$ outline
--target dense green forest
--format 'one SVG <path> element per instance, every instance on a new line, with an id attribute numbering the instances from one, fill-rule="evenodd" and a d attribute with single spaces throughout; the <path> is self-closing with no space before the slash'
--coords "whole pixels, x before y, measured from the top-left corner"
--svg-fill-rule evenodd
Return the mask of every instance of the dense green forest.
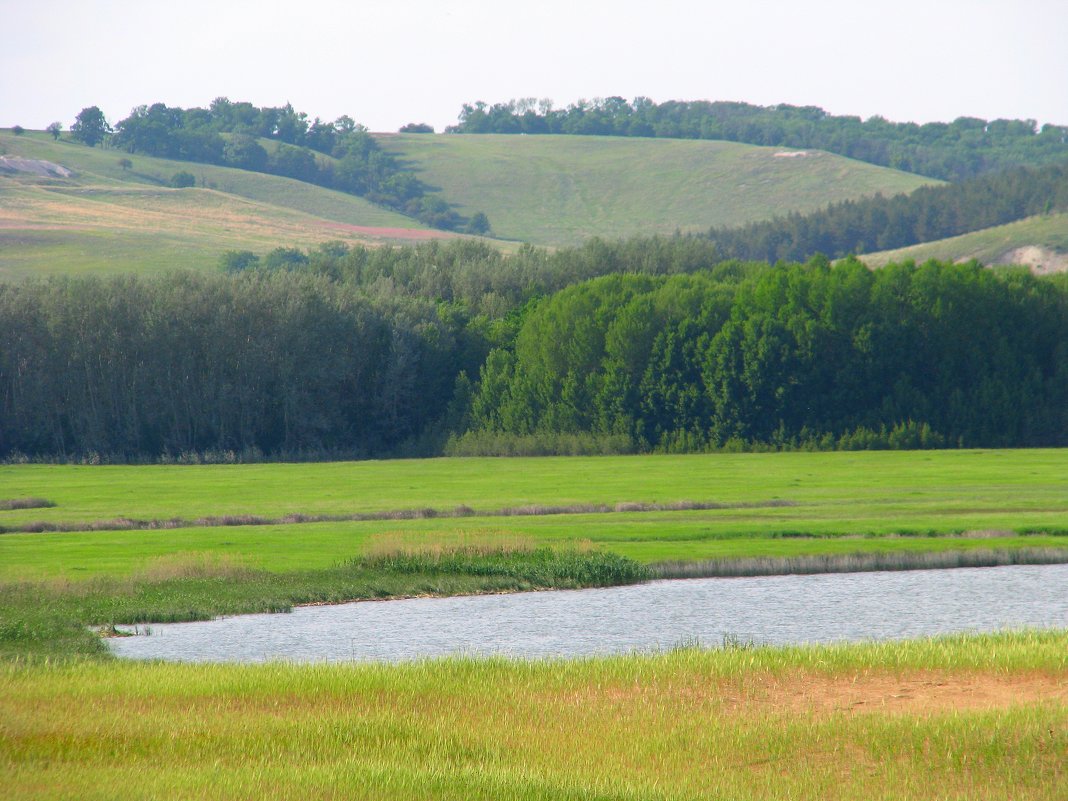
<path id="1" fill-rule="evenodd" d="M 1068 444 L 1068 283 L 1016 271 L 992 272 L 975 265 L 896 265 L 874 273 L 852 260 L 832 268 L 824 259 L 798 265 L 717 261 L 712 243 L 682 237 L 589 245 L 551 252 L 528 247 L 508 257 L 473 241 L 376 250 L 328 244 L 308 254 L 284 249 L 212 276 L 178 272 L 155 278 L 59 279 L 0 285 L 0 457 L 142 460 L 178 458 L 292 458 L 593 449 L 621 451 L 759 447 L 892 447 Z"/>
<path id="2" fill-rule="evenodd" d="M 563 109 L 554 109 L 550 101 L 529 98 L 491 105 L 481 102 L 463 105 L 458 124 L 446 130 L 458 133 L 563 134 L 728 140 L 758 145 L 823 150 L 867 162 L 945 180 L 954 181 L 1015 166 L 1049 164 L 1068 158 L 1068 127 L 1049 124 L 1039 129 L 1034 120 L 986 120 L 962 117 L 950 123 L 895 123 L 878 116 L 864 120 L 855 116 L 834 116 L 819 107 L 779 105 L 764 107 L 741 102 L 671 101 L 658 104 L 642 96 L 630 103 L 620 96 L 577 102 Z"/>
<path id="3" fill-rule="evenodd" d="M 735 228 L 714 228 L 707 233 L 723 257 L 763 260 L 805 260 L 818 252 L 836 258 L 847 255 L 893 249 L 979 230 L 1040 214 L 1068 209 L 1068 164 L 1037 168 L 1011 168 L 1001 172 L 941 186 L 921 187 L 908 195 L 878 196 L 832 204 L 820 211 L 804 214 L 796 213 Z"/>
<path id="4" fill-rule="evenodd" d="M 769 443 L 782 446 L 951 445 L 1028 445 L 1064 443 L 1068 393 L 1068 301 L 1065 284 L 1036 279 L 1021 270 L 997 275 L 977 265 L 893 265 L 874 273 L 855 260 L 831 268 L 824 260 L 764 269 L 740 281 L 714 272 L 664 278 L 628 275 L 610 276 L 565 289 L 537 306 L 526 318 L 512 348 L 494 350 L 488 357 L 473 405 L 473 429 L 521 434 L 562 431 L 621 435 L 641 448 L 688 449 Z"/>
<path id="5" fill-rule="evenodd" d="M 282 107 L 256 107 L 251 104 L 217 97 L 208 108 L 183 109 L 159 103 L 135 108 L 130 115 L 116 124 L 109 144 L 132 153 L 227 166 L 279 175 L 354 194 L 408 214 L 433 227 L 458 230 L 471 221 L 464 220 L 441 195 L 433 193 L 409 170 L 405 169 L 395 157 L 381 149 L 374 137 L 347 115 L 333 121 L 311 120 L 288 104 Z M 270 149 L 260 144 L 261 139 L 274 140 Z M 71 134 L 84 139 L 75 124 Z"/>

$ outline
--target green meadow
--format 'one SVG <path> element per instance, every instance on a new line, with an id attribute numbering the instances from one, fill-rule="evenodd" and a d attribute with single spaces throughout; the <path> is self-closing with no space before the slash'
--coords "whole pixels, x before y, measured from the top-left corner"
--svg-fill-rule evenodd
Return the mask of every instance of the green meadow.
<path id="1" fill-rule="evenodd" d="M 593 236 L 608 238 L 707 230 L 711 226 L 733 225 L 821 208 L 829 203 L 868 195 L 904 193 L 937 181 L 817 151 L 795 151 L 719 141 L 582 136 L 450 135 L 391 134 L 377 136 L 381 146 L 415 169 L 419 179 L 436 188 L 466 216 L 483 210 L 488 216 L 494 236 L 544 245 L 579 244 Z"/>
<path id="2" fill-rule="evenodd" d="M 491 459 L 473 458 L 298 464 L 113 466 L 15 465 L 0 467 L 0 485 L 6 498 L 40 498 L 54 506 L 0 512 L 0 580 L 88 577 L 132 573 L 158 558 L 190 553 L 219 555 L 262 570 L 322 569 L 361 554 L 367 539 L 397 532 L 434 541 L 461 532 L 492 532 L 558 548 L 583 543 L 642 562 L 851 554 L 862 552 L 1068 548 L 1068 453 L 1058 450 L 860 452 Z"/>
<path id="3" fill-rule="evenodd" d="M 0 471 L 0 632 L 0 770 L 9 799 L 203 798 L 580 799 L 828 798 L 905 799 L 937 798 L 1057 799 L 1066 779 L 1068 631 L 1016 632 L 907 642 L 788 648 L 687 646 L 656 654 L 573 660 L 452 659 L 397 665 L 182 665 L 117 661 L 87 625 L 195 619 L 253 611 L 283 611 L 298 603 L 620 584 L 649 578 L 657 562 L 852 557 L 861 552 L 897 560 L 947 552 L 1044 550 L 1068 555 L 1068 454 L 1062 450 L 1016 450 L 428 460 L 300 464 L 118 466 L 10 465 Z"/>
<path id="4" fill-rule="evenodd" d="M 1029 265 L 1032 259 L 1044 268 L 1041 272 L 1063 271 L 1068 261 L 1068 213 L 1050 213 L 950 238 L 920 244 L 898 249 L 863 255 L 862 260 L 871 267 L 912 259 L 918 263 L 933 259 L 956 261 L 975 259 L 987 265 L 999 265 L 1020 263 L 1029 256 L 1027 249 L 1038 249 L 1040 253 L 1030 255 Z"/>
<path id="5" fill-rule="evenodd" d="M 86 146 L 33 132 L 16 137 L 0 131 L 0 153 L 50 161 L 71 169 L 74 175 L 66 179 L 0 174 L 0 280 L 32 275 L 135 272 L 148 273 L 177 268 L 216 269 L 225 250 L 251 250 L 261 254 L 279 246 L 313 248 L 328 240 L 355 244 L 389 243 L 449 235 L 420 229 L 412 219 L 372 204 L 361 198 L 286 178 L 224 167 L 169 160 Z M 198 186 L 179 190 L 167 187 L 170 177 L 181 170 L 194 174 Z M 125 170 L 118 162 L 125 157 L 133 164 Z"/>

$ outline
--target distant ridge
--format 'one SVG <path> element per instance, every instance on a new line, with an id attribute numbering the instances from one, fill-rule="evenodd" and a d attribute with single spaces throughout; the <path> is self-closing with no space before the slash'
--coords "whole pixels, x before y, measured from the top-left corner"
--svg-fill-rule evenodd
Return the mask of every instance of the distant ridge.
<path id="1" fill-rule="evenodd" d="M 485 209 L 495 236 L 542 245 L 578 244 L 592 237 L 612 238 L 708 230 L 712 226 L 734 226 L 791 212 L 815 210 L 833 202 L 873 195 L 905 192 L 939 182 L 815 150 L 796 151 L 727 142 L 587 136 L 436 135 L 394 134 L 376 136 L 381 146 L 411 168 L 422 182 L 440 190 L 466 215 Z"/>

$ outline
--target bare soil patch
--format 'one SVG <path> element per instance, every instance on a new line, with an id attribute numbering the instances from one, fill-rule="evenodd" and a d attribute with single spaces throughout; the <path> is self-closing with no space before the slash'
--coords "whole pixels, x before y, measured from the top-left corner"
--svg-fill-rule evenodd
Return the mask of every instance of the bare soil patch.
<path id="1" fill-rule="evenodd" d="M 1032 245 L 1018 248 L 1007 252 L 998 259 L 998 263 L 1026 265 L 1031 268 L 1033 273 L 1040 275 L 1068 272 L 1068 254 L 1058 252 L 1045 247 Z"/>
<path id="2" fill-rule="evenodd" d="M 626 707 L 637 702 L 657 706 L 681 702 L 684 706 L 706 708 L 714 714 L 733 716 L 767 715 L 904 714 L 919 716 L 953 712 L 995 710 L 1033 703 L 1068 704 L 1068 675 L 1039 673 L 1000 674 L 980 672 L 911 671 L 907 673 L 866 672 L 855 675 L 828 675 L 808 673 L 795 673 L 784 675 L 750 674 L 740 678 L 688 684 L 605 686 L 563 694 L 563 701 L 581 706 L 604 704 Z"/>
<path id="3" fill-rule="evenodd" d="M 70 170 L 62 166 L 45 160 L 31 159 L 6 155 L 0 157 L 0 173 L 23 173 L 46 177 L 54 177 L 67 178 L 73 175 Z"/>
<path id="4" fill-rule="evenodd" d="M 1040 674 L 1003 675 L 991 674 L 952 674 L 924 672 L 905 675 L 874 674 L 849 677 L 830 677 L 808 676 L 798 680 L 777 680 L 768 687 L 767 696 L 757 701 L 758 705 L 792 712 L 833 713 L 837 712 L 930 714 L 959 710 L 990 710 L 1025 704 L 1046 702 L 1068 704 L 1068 676 Z"/>

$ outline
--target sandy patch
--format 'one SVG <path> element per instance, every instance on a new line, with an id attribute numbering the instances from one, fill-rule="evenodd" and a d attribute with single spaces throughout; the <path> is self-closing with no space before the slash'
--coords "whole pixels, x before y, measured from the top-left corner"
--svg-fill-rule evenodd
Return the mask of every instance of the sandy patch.
<path id="1" fill-rule="evenodd" d="M 726 715 L 800 714 L 813 715 L 879 713 L 921 715 L 952 712 L 994 710 L 1025 704 L 1040 703 L 1068 704 L 1068 676 L 1039 673 L 1000 674 L 990 673 L 941 673 L 933 671 L 916 671 L 902 674 L 870 673 L 831 676 L 804 673 L 779 676 L 751 675 L 737 681 L 727 680 L 696 684 L 636 685 L 592 688 L 564 695 L 567 701 L 578 705 L 609 704 L 625 707 L 636 704 L 697 706 Z"/>
<path id="2" fill-rule="evenodd" d="M 863 675 L 855 677 L 808 677 L 798 684 L 786 680 L 769 686 L 767 697 L 756 703 L 792 712 L 906 713 L 915 714 L 1002 709 L 1016 705 L 1045 702 L 1068 704 L 1068 676 L 1052 676 L 1044 674 L 1003 675 L 991 674 L 941 674 L 932 672 L 902 676 L 884 675 Z"/>
<path id="3" fill-rule="evenodd" d="M 1003 254 L 995 261 L 1002 264 L 1016 264 L 1029 266 L 1033 273 L 1040 275 L 1068 272 L 1068 254 L 1058 252 L 1044 247 L 1031 245 L 1014 249 Z"/>
<path id="4" fill-rule="evenodd" d="M 4 155 L 0 157 L 0 173 L 24 173 L 36 175 L 43 177 L 58 177 L 67 178 L 73 175 L 71 171 L 60 165 L 48 161 Z"/>

